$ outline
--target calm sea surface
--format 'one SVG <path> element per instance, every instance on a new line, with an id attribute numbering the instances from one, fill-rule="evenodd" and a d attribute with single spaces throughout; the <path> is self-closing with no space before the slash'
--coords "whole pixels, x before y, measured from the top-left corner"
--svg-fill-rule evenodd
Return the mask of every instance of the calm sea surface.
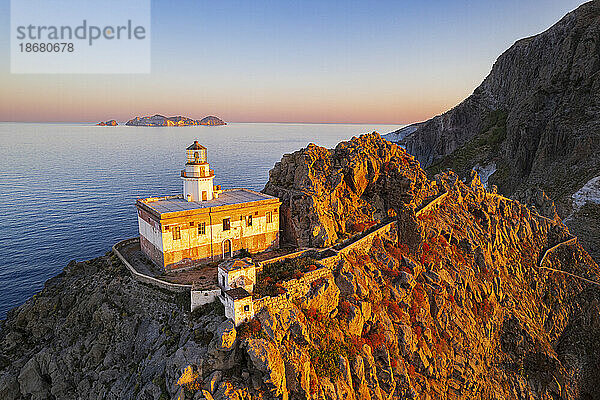
<path id="1" fill-rule="evenodd" d="M 43 287 L 44 281 L 60 272 L 70 260 L 85 260 L 105 254 L 114 243 L 122 239 L 137 236 L 137 221 L 134 203 L 136 198 L 181 193 L 180 170 L 184 168 L 185 149 L 195 138 L 208 148 L 209 161 L 215 172 L 215 183 L 227 188 L 244 187 L 260 191 L 268 179 L 268 172 L 283 154 L 297 150 L 312 142 L 327 147 L 334 147 L 338 142 L 366 132 L 378 131 L 383 134 L 399 128 L 390 125 L 292 124 L 250 124 L 234 123 L 221 127 L 154 128 L 148 127 L 100 127 L 77 124 L 0 123 L 0 319 L 4 319 L 8 310 L 22 303 Z"/>

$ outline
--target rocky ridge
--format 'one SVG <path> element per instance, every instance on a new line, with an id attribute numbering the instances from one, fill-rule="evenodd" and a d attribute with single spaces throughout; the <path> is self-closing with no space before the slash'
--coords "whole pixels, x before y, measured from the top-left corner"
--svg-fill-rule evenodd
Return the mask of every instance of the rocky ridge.
<path id="1" fill-rule="evenodd" d="M 563 219 L 572 216 L 565 222 L 595 256 L 599 257 L 600 231 L 587 229 L 600 214 L 600 203 L 597 194 L 588 199 L 585 209 L 577 206 L 576 194 L 600 175 L 600 1 L 594 0 L 582 5 L 543 33 L 518 41 L 498 58 L 489 74 L 473 94 L 449 111 L 426 121 L 404 128 L 388 138 L 402 141 L 409 153 L 413 154 L 431 174 L 450 168 L 463 177 L 468 177 L 471 169 L 489 171 L 488 184 L 497 186 L 500 192 L 524 201 L 529 198 L 522 193 L 531 188 L 543 191 L 556 202 L 557 212 Z"/>
<path id="2" fill-rule="evenodd" d="M 116 120 L 107 120 L 109 121 L 101 122 L 100 122 L 95 125 L 100 126 L 117 126 L 118 124 Z"/>
<path id="3" fill-rule="evenodd" d="M 268 182 L 262 192 L 281 198 L 281 222 L 284 239 L 298 246 L 325 247 L 340 241 L 361 230 L 361 225 L 379 222 L 393 215 L 403 215 L 408 204 L 419 206 L 426 198 L 434 196 L 439 192 L 435 182 L 428 180 L 424 171 L 419 167 L 419 163 L 401 147 L 384 140 L 376 132 L 340 143 L 333 149 L 327 149 L 311 144 L 306 148 L 284 156 L 270 172 Z"/>
<path id="4" fill-rule="evenodd" d="M 304 212 L 313 226 L 325 226 L 322 221 L 346 222 L 357 211 L 359 219 L 396 209 L 399 229 L 377 237 L 368 247 L 359 247 L 343 255 L 327 277 L 314 282 L 306 295 L 288 302 L 284 308 L 264 307 L 251 322 L 235 328 L 225 317 L 219 304 L 208 305 L 190 315 L 186 299 L 134 281 L 113 254 L 82 263 L 70 263 L 63 273 L 47 282 L 42 292 L 9 313 L 0 333 L 0 397 L 4 399 L 130 398 L 141 399 L 424 399 L 596 399 L 599 376 L 600 292 L 598 286 L 573 276 L 600 282 L 600 269 L 559 220 L 547 218 L 519 203 L 486 190 L 476 174 L 467 185 L 453 173 L 440 173 L 431 182 L 411 156 L 374 134 L 361 136 L 328 151 L 313 145 L 284 159 L 271 177 L 282 194 L 296 196 L 289 209 L 290 221 L 302 221 L 295 213 Z M 338 181 L 350 182 L 336 185 L 338 196 L 354 196 L 362 207 L 345 211 L 335 220 L 313 196 Z M 375 149 L 395 153 L 390 174 L 404 177 L 389 181 L 374 173 Z M 286 184 L 281 173 L 304 158 L 307 166 Z M 347 152 L 348 165 L 335 168 L 336 152 Z M 557 245 L 543 265 L 575 276 L 538 267 L 544 252 Z M 433 191 L 436 204 L 419 211 Z M 387 193 L 402 199 L 381 198 Z M 383 191 L 379 185 L 389 185 L 390 192 Z"/>
<path id="5" fill-rule="evenodd" d="M 136 117 L 130 120 L 125 124 L 128 126 L 193 126 L 198 125 L 213 126 L 226 125 L 226 123 L 220 119 L 214 116 L 208 116 L 198 120 L 191 119 L 187 117 L 180 116 L 168 117 L 157 114 L 152 116 Z"/>

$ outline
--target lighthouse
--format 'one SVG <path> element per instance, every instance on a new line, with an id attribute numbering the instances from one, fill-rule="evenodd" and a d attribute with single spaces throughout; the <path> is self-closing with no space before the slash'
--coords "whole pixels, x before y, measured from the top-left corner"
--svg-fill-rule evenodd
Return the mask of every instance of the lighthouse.
<path id="1" fill-rule="evenodd" d="M 222 190 L 220 185 L 213 186 L 214 172 L 209 167 L 206 148 L 196 141 L 186 149 L 186 160 L 185 169 L 180 172 L 183 183 L 183 194 L 137 199 L 136 204 L 137 208 L 141 250 L 152 262 L 165 271 L 187 268 L 203 263 L 241 255 L 243 250 L 253 253 L 279 248 L 279 210 L 281 203 L 278 198 L 244 188 Z"/>
<path id="2" fill-rule="evenodd" d="M 186 149 L 186 160 L 185 169 L 181 171 L 181 177 L 183 181 L 183 197 L 186 201 L 191 202 L 209 201 L 217 198 L 219 191 L 213 185 L 214 171 L 209 168 L 207 157 L 207 149 L 196 141 Z"/>

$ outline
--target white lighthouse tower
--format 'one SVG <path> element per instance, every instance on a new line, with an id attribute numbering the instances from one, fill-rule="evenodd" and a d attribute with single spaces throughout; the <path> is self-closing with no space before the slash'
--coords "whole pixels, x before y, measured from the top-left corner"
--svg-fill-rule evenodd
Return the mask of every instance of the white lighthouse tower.
<path id="1" fill-rule="evenodd" d="M 207 161 L 207 149 L 196 141 L 186 149 L 186 161 L 185 170 L 181 170 L 181 177 L 183 181 L 183 195 L 185 200 L 198 202 L 211 200 L 218 197 L 219 190 L 213 186 L 214 172 L 209 169 L 209 165 Z"/>

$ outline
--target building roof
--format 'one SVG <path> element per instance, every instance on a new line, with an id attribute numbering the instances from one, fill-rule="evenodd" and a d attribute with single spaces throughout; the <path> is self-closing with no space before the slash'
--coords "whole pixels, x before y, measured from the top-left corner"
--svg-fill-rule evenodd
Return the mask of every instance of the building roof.
<path id="1" fill-rule="evenodd" d="M 198 141 L 193 141 L 195 142 L 186 149 L 187 150 L 202 150 L 202 149 L 206 150 L 206 148 L 198 143 Z"/>
<path id="2" fill-rule="evenodd" d="M 157 197 L 143 199 L 139 199 L 138 202 L 143 204 L 149 208 L 153 213 L 158 215 L 182 212 L 201 209 L 209 209 L 214 207 L 218 207 L 262 201 L 270 201 L 274 200 L 279 201 L 276 197 L 271 196 L 248 189 L 229 189 L 222 192 L 217 199 L 195 202 L 189 202 L 180 195 L 175 196 Z"/>
<path id="3" fill-rule="evenodd" d="M 234 300 L 237 300 L 245 298 L 251 296 L 251 294 L 243 288 L 239 287 L 237 288 L 236 288 L 225 291 L 225 294 Z"/>
<path id="4" fill-rule="evenodd" d="M 219 264 L 219 268 L 225 271 L 229 272 L 237 270 L 244 269 L 256 266 L 252 261 L 252 259 L 247 257 L 242 259 L 233 259 L 227 260 Z"/>

